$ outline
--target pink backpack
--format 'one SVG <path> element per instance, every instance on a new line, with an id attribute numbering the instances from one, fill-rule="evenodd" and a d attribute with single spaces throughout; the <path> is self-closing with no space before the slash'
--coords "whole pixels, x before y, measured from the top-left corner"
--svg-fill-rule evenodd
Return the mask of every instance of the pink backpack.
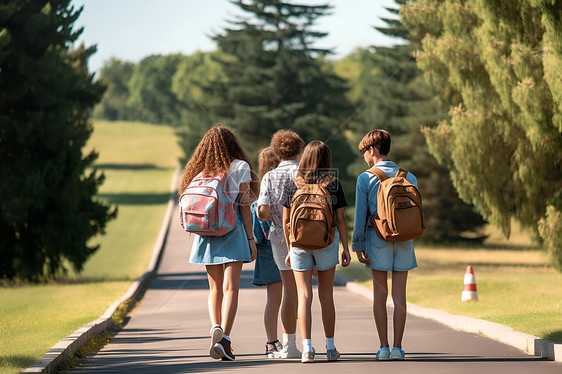
<path id="1" fill-rule="evenodd" d="M 215 176 L 205 177 L 200 174 L 195 177 L 181 195 L 179 200 L 180 214 L 180 222 L 185 231 L 204 236 L 220 236 L 224 235 L 233 229 L 236 224 L 236 210 L 234 202 L 229 196 L 227 186 L 227 173 L 222 173 Z"/>

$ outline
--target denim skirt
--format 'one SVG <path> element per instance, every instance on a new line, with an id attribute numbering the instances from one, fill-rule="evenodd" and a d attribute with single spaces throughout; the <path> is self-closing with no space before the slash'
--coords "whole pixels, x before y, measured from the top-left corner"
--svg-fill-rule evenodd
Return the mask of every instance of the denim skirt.
<path id="1" fill-rule="evenodd" d="M 205 236 L 195 235 L 191 251 L 189 263 L 211 265 L 242 261 L 247 262 L 251 262 L 251 254 L 246 232 L 244 226 L 242 216 L 238 209 L 236 224 L 235 228 L 223 236 Z"/>
<path id="2" fill-rule="evenodd" d="M 274 260 L 270 241 L 266 239 L 266 243 L 262 244 L 257 244 L 257 256 L 254 271 L 254 275 L 252 283 L 257 286 L 263 286 L 272 283 L 280 282 L 282 281 L 279 270 Z"/>

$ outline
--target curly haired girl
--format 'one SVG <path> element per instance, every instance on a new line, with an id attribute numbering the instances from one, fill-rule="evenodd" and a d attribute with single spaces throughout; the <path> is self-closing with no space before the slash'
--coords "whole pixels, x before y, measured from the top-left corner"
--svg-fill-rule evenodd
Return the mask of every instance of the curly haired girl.
<path id="1" fill-rule="evenodd" d="M 238 206 L 235 228 L 223 236 L 205 236 L 195 235 L 191 251 L 190 263 L 205 264 L 210 288 L 208 305 L 211 324 L 211 344 L 209 352 L 213 359 L 234 360 L 236 356 L 232 355 L 230 335 L 237 310 L 240 278 L 243 263 L 253 261 L 256 257 L 257 251 L 253 235 L 250 206 L 257 189 L 257 179 L 252 171 L 248 157 L 235 136 L 226 126 L 215 126 L 208 130 L 204 135 L 184 169 L 179 188 L 180 195 L 197 175 L 207 176 L 215 176 L 221 173 L 227 173 L 226 185 L 231 198 Z"/>

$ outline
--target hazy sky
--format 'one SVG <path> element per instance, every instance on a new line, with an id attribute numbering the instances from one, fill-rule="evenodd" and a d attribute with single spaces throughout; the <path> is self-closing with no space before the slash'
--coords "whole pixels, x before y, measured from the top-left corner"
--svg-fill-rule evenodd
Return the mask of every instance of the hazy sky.
<path id="1" fill-rule="evenodd" d="M 84 10 L 76 23 L 76 27 L 84 26 L 84 31 L 80 39 L 87 45 L 97 44 L 98 52 L 90 58 L 89 65 L 91 71 L 98 71 L 104 62 L 114 57 L 124 60 L 135 62 L 150 54 L 165 54 L 179 52 L 190 54 L 196 51 L 210 51 L 217 48 L 209 36 L 222 30 L 228 20 L 241 13 L 240 9 L 225 0 L 74 0 L 73 4 L 78 7 L 84 5 Z M 394 0 L 299 0 L 294 3 L 315 4 L 329 3 L 334 6 L 332 15 L 324 17 L 318 21 L 316 29 L 330 34 L 315 45 L 319 47 L 333 48 L 335 53 L 334 58 L 343 57 L 357 47 L 366 47 L 372 45 L 392 45 L 398 42 L 379 33 L 372 27 L 384 25 L 379 17 L 393 17 L 384 7 L 396 7 Z"/>

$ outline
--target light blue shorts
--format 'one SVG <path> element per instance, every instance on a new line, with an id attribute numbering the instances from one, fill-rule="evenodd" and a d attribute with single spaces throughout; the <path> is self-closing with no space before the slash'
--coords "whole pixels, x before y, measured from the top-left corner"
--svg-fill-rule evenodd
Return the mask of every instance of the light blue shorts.
<path id="1" fill-rule="evenodd" d="M 322 249 L 314 250 L 307 250 L 291 246 L 290 257 L 292 270 L 299 271 L 311 270 L 316 264 L 318 272 L 330 269 L 339 263 L 338 254 L 339 256 L 339 234 L 336 229 L 336 234 L 333 242 L 329 246 Z"/>
<path id="2" fill-rule="evenodd" d="M 370 259 L 370 263 L 367 267 L 375 270 L 386 271 L 408 271 L 417 267 L 417 263 L 412 240 L 401 242 L 395 242 L 385 241 L 379 238 L 374 230 L 370 228 L 367 230 L 366 247 L 366 256 Z"/>

